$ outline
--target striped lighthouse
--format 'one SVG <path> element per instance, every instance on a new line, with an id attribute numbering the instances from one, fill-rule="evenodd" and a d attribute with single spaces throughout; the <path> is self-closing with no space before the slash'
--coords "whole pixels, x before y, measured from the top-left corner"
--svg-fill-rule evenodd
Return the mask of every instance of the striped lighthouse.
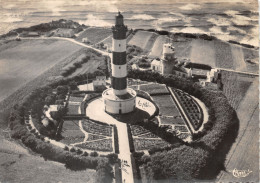
<path id="1" fill-rule="evenodd" d="M 111 88 L 109 88 L 102 93 L 102 97 L 104 102 L 104 109 L 107 113 L 114 114 L 123 114 L 128 113 L 134 111 L 136 104 L 136 92 L 132 89 L 127 87 L 127 75 L 126 52 L 126 38 L 127 26 L 125 26 L 122 14 L 119 11 L 115 18 L 115 24 L 112 28 L 113 36 L 112 43 L 112 47 L 111 70 L 112 70 L 111 77 Z"/>
<path id="2" fill-rule="evenodd" d="M 115 20 L 115 26 L 112 27 L 113 36 L 112 43 L 112 62 L 111 66 L 112 70 L 111 83 L 112 88 L 115 95 L 123 95 L 127 93 L 127 76 L 126 55 L 126 36 L 127 28 L 124 24 L 123 17 L 121 13 L 119 12 Z"/>

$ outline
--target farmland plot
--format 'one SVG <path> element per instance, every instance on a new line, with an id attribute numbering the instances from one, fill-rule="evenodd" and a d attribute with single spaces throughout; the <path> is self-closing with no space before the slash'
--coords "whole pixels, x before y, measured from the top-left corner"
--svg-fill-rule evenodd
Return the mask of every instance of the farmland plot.
<path id="1" fill-rule="evenodd" d="M 216 61 L 215 55 L 214 44 L 213 42 L 200 39 L 195 39 L 193 40 L 192 40 L 191 44 L 192 50 L 191 48 L 190 58 L 191 62 L 199 63 L 203 64 L 207 64 L 213 67 L 217 66 L 216 65 L 215 61 Z"/>
<path id="2" fill-rule="evenodd" d="M 240 102 L 244 97 L 253 80 L 253 78 L 249 79 L 251 78 L 244 79 L 236 73 L 226 71 L 222 71 L 221 73 L 222 75 L 223 91 L 224 93 L 227 97 L 231 106 L 237 109 L 238 106 Z"/>
<path id="3" fill-rule="evenodd" d="M 95 44 L 103 40 L 109 36 L 113 34 L 112 33 L 111 29 L 104 28 L 92 27 L 87 29 L 79 35 L 76 39 L 78 41 L 82 41 L 83 38 L 87 38 L 90 42 L 91 44 Z"/>
<path id="4" fill-rule="evenodd" d="M 136 32 L 132 39 L 127 43 L 130 45 L 134 45 L 140 47 L 140 48 L 145 49 L 150 39 L 154 33 L 149 32 L 145 31 L 139 31 L 137 32 Z"/>
<path id="5" fill-rule="evenodd" d="M 28 82 L 42 74 L 51 68 L 82 48 L 82 47 L 73 43 L 67 41 L 61 40 L 42 40 L 39 39 L 35 40 L 23 40 L 19 42 L 15 42 L 16 46 L 12 45 L 12 41 L 3 45 L 0 45 L 0 101 L 13 92 Z M 5 49 L 9 44 L 11 48 Z"/>
<path id="6" fill-rule="evenodd" d="M 162 35 L 158 36 L 154 43 L 150 53 L 149 56 L 150 57 L 160 58 L 162 55 L 163 48 L 163 44 L 165 44 L 167 40 L 167 37 Z"/>

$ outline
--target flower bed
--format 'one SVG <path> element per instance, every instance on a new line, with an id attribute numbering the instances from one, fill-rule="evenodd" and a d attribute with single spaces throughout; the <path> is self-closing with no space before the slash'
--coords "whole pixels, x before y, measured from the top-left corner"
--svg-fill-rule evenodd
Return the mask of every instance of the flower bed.
<path id="1" fill-rule="evenodd" d="M 167 142 L 160 139 L 141 139 L 135 138 L 134 141 L 135 150 L 137 151 L 144 150 L 148 150 L 154 147 L 164 147 L 170 144 L 168 143 Z"/>
<path id="2" fill-rule="evenodd" d="M 186 126 L 182 125 L 184 126 L 177 126 L 173 127 L 176 129 L 174 130 L 179 130 L 181 132 L 189 132 Z"/>
<path id="3" fill-rule="evenodd" d="M 178 135 L 178 139 L 179 138 L 183 140 L 190 136 L 192 136 L 188 133 L 180 133 L 182 134 Z"/>
<path id="4" fill-rule="evenodd" d="M 158 136 L 150 132 L 146 133 L 138 136 L 141 138 L 158 138 Z"/>
<path id="5" fill-rule="evenodd" d="M 137 136 L 148 133 L 149 131 L 140 126 L 136 125 L 132 125 L 130 126 L 131 130 L 133 136 Z"/>
<path id="6" fill-rule="evenodd" d="M 157 96 L 152 96 L 152 97 L 154 101 L 157 105 L 159 108 L 159 112 L 161 115 L 170 116 L 180 116 L 179 110 L 178 109 L 175 104 L 170 95 L 161 95 Z"/>
<path id="7" fill-rule="evenodd" d="M 99 140 L 91 142 L 88 142 L 76 145 L 76 147 L 79 147 L 83 149 L 87 149 L 92 150 L 99 151 L 112 152 L 113 150 L 112 143 L 112 139 L 102 139 L 104 140 Z"/>
<path id="8" fill-rule="evenodd" d="M 107 138 L 104 136 L 95 135 L 91 134 L 88 134 L 88 137 L 87 141 L 99 140 L 102 139 Z"/>
<path id="9" fill-rule="evenodd" d="M 89 120 L 84 120 L 82 121 L 83 127 L 83 128 L 86 132 L 90 133 L 103 135 L 106 136 L 110 136 L 111 138 L 112 134 L 112 127 L 108 125 L 103 124 L 94 122 Z"/>
<path id="10" fill-rule="evenodd" d="M 202 111 L 200 107 L 194 99 L 187 94 L 180 90 L 172 89 L 174 93 L 181 105 L 188 117 L 195 130 L 199 129 L 202 124 L 203 120 L 203 116 Z"/>

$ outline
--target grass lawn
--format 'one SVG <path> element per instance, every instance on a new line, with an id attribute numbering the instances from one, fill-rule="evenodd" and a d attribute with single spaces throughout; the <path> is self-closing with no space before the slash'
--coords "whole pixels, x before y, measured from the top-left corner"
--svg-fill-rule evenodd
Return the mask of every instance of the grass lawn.
<path id="1" fill-rule="evenodd" d="M 145 31 L 137 31 L 133 37 L 128 43 L 130 45 L 135 45 L 143 49 L 143 50 L 147 47 L 149 47 L 149 45 L 147 45 L 148 43 L 151 44 L 150 38 L 152 37 L 154 33 Z"/>
<path id="2" fill-rule="evenodd" d="M 68 110 L 67 115 L 72 115 L 79 114 L 79 109 L 80 105 L 70 104 L 68 106 Z"/>
<path id="3" fill-rule="evenodd" d="M 12 141 L 8 141 L 1 136 L 0 137 L 0 160 L 1 164 L 0 169 L 0 175 L 1 173 L 0 180 L 2 182 L 61 182 L 66 183 L 75 182 L 84 183 L 82 182 L 95 183 L 95 170 L 90 170 L 90 169 L 82 171 L 72 171 L 68 169 L 62 164 L 57 162 L 51 161 L 45 161 L 42 157 L 33 155 L 28 152 L 29 151 L 17 143 Z"/>
<path id="4" fill-rule="evenodd" d="M 63 130 L 61 134 L 63 138 L 61 138 L 63 139 L 59 141 L 68 145 L 76 143 L 83 142 L 84 138 L 85 138 L 85 134 L 78 128 L 77 130 Z"/>
<path id="5" fill-rule="evenodd" d="M 77 120 L 65 120 L 63 124 L 63 130 L 78 130 L 79 128 L 79 121 Z"/>
<path id="6" fill-rule="evenodd" d="M 156 84 L 148 84 L 140 85 L 140 90 L 146 91 L 147 92 L 151 95 L 156 94 L 160 94 L 162 93 L 169 94 L 169 92 L 166 87 L 166 86 L 162 84 L 158 84 L 154 83 Z"/>
<path id="7" fill-rule="evenodd" d="M 70 42 L 62 40 L 23 40 L 19 42 L 14 41 L 1 45 L 0 46 L 0 101 L 31 80 L 47 71 L 56 64 L 59 63 L 77 51 L 82 48 L 80 46 Z"/>
<path id="8" fill-rule="evenodd" d="M 178 116 L 180 115 L 179 110 L 178 110 L 176 105 L 170 95 L 161 95 L 157 96 L 152 96 L 153 99 L 156 104 L 158 105 L 159 109 L 159 114 L 166 116 Z"/>

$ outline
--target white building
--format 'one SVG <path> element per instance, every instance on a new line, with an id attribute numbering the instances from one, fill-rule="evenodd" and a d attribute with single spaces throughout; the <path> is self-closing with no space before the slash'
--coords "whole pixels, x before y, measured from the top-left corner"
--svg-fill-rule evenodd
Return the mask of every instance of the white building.
<path id="1" fill-rule="evenodd" d="M 174 47 L 169 43 L 167 43 L 163 45 L 163 51 L 162 58 L 160 59 L 156 59 L 151 62 L 151 69 L 154 71 L 158 72 L 162 74 L 172 74 L 172 70 L 176 62 L 175 53 Z"/>
<path id="2" fill-rule="evenodd" d="M 106 84 L 106 76 L 96 76 L 96 80 L 93 81 L 93 83 L 94 87 L 103 86 L 107 85 Z"/>

